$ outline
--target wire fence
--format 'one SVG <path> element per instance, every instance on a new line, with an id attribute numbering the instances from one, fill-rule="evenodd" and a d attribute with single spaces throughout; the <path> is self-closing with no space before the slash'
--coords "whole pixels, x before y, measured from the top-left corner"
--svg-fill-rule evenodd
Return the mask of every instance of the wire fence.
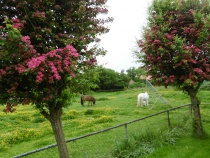
<path id="1" fill-rule="evenodd" d="M 67 140 L 67 145 L 72 158 L 111 158 L 115 157 L 115 151 L 118 150 L 119 145 L 122 141 L 127 140 L 136 133 L 146 131 L 148 126 L 157 129 L 163 126 L 163 127 L 168 126 L 169 128 L 173 126 L 174 122 L 177 122 L 177 118 L 181 117 L 177 110 L 186 107 L 190 107 L 186 112 L 190 112 L 189 111 L 191 104 L 186 104 L 181 106 L 169 109 L 134 120 L 121 124 L 108 128 L 94 132 L 74 138 Z M 55 158 L 59 157 L 58 149 L 57 148 L 57 144 L 52 144 L 32 151 L 15 156 L 13 158 L 27 157 L 28 158 L 39 158 L 48 157 Z M 167 114 L 162 117 L 158 117 L 158 121 L 156 115 Z"/>

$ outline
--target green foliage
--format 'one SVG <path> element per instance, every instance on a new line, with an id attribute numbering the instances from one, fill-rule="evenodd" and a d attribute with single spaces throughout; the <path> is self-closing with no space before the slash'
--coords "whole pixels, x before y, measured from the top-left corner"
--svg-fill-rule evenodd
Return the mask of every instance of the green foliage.
<path id="1" fill-rule="evenodd" d="M 104 68 L 102 67 L 98 67 L 96 70 L 98 74 L 98 84 L 97 82 L 98 87 L 94 89 L 97 90 L 122 90 L 126 87 L 128 86 L 129 78 L 123 73 L 118 73 L 111 69 Z"/>
<path id="2" fill-rule="evenodd" d="M 135 81 L 139 81 L 136 79 L 139 79 L 141 75 L 142 76 L 146 76 L 146 70 L 145 72 L 144 68 L 139 67 L 139 68 L 132 67 L 130 68 L 127 70 L 126 69 L 127 74 L 130 78 L 131 79 Z"/>
<path id="3" fill-rule="evenodd" d="M 129 88 L 136 88 L 141 87 L 145 87 L 145 83 L 139 82 L 134 82 L 134 83 L 129 85 Z"/>

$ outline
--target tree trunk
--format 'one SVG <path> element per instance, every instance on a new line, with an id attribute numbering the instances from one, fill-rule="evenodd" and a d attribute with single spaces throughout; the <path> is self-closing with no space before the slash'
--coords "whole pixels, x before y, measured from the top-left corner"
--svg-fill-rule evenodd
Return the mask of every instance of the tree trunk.
<path id="1" fill-rule="evenodd" d="M 63 131 L 61 117 L 62 113 L 62 109 L 59 108 L 59 109 L 54 108 L 53 110 L 50 110 L 50 115 L 48 115 L 48 118 L 50 122 L 54 133 L 58 148 L 60 154 L 60 158 L 69 158 L 70 156 L 68 152 L 67 145 L 65 139 L 65 137 Z"/>
<path id="2" fill-rule="evenodd" d="M 197 136 L 202 136 L 203 134 L 203 130 L 201 118 L 200 109 L 199 102 L 197 96 L 196 97 L 197 92 L 194 90 L 192 89 L 188 91 L 191 99 L 191 104 L 194 116 L 194 131 Z"/>

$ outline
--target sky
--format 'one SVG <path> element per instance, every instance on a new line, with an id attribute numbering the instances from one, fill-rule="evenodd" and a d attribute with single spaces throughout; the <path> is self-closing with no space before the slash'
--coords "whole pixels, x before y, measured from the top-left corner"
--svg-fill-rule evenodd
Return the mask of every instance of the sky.
<path id="1" fill-rule="evenodd" d="M 146 26 L 147 20 L 147 14 L 148 8 L 151 4 L 152 0 L 108 0 L 107 4 L 109 12 L 107 16 L 113 17 L 114 21 L 109 26 L 110 31 L 107 33 L 99 37 L 101 39 L 100 46 L 107 50 L 107 54 L 103 57 L 101 56 L 97 57 L 98 63 L 104 67 L 112 69 L 117 72 L 121 72 L 121 70 L 126 70 L 132 67 L 136 68 L 140 66 L 140 63 L 135 63 L 136 60 L 133 54 L 133 50 L 137 47 L 136 40 L 140 38 L 143 30 L 143 26 Z"/>

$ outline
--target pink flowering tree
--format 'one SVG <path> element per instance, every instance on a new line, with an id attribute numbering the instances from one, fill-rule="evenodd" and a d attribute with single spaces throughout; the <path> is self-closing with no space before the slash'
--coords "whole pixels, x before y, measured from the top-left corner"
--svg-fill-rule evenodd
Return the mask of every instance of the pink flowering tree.
<path id="1" fill-rule="evenodd" d="M 105 0 L 86 1 L 82 0 L 62 1 L 32 1 L 34 0 L 24 1 L 2 0 L 0 8 L 0 67 L 0 103 L 6 105 L 5 112 L 15 112 L 15 107 L 19 104 L 29 104 L 34 105 L 46 119 L 50 121 L 55 137 L 61 158 L 68 158 L 70 155 L 67 148 L 61 122 L 62 109 L 69 104 L 71 98 L 76 93 L 81 91 L 81 86 L 77 83 L 81 83 L 81 77 L 84 72 L 90 71 L 96 64 L 96 56 L 104 53 L 103 49 L 100 49 L 95 46 L 88 47 L 90 43 L 98 43 L 97 35 L 108 32 L 107 28 L 102 25 L 113 20 L 111 18 L 101 19 L 96 16 L 99 14 L 106 14 L 107 10 L 104 6 L 106 2 Z"/>
<path id="2" fill-rule="evenodd" d="M 189 0 L 155 0 L 149 10 L 148 26 L 144 31 L 143 38 L 139 42 L 139 46 L 141 49 L 141 53 L 136 54 L 146 66 L 148 73 L 152 75 L 154 82 L 159 85 L 166 85 L 164 86 L 173 85 L 188 93 L 191 99 L 191 104 L 194 116 L 194 129 L 196 134 L 200 136 L 203 135 L 203 130 L 199 105 L 200 103 L 197 97 L 197 93 L 204 80 L 210 80 L 210 27 L 209 22 L 210 6 L 209 1 Z"/>

